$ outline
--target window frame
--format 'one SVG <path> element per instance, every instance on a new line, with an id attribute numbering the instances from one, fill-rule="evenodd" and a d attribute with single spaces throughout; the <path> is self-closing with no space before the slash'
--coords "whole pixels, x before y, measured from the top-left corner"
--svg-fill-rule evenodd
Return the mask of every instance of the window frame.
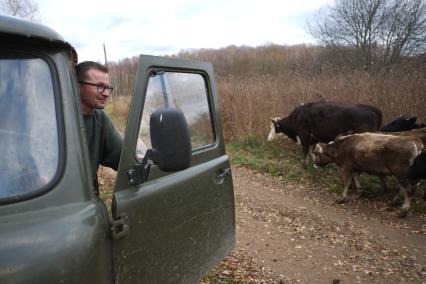
<path id="1" fill-rule="evenodd" d="M 162 73 L 160 72 L 169 73 L 177 73 L 196 74 L 201 76 L 203 80 L 205 89 L 206 100 L 208 105 L 208 108 L 212 134 L 212 138 L 213 138 L 211 143 L 191 148 L 192 156 L 193 156 L 199 153 L 215 147 L 217 145 L 218 141 L 215 119 L 215 115 L 212 107 L 211 88 L 207 75 L 203 70 L 186 69 L 164 68 L 149 68 L 146 89 L 143 91 L 146 93 L 149 86 L 149 80 L 153 73 Z M 145 96 L 142 105 L 143 110 L 139 119 L 139 131 L 141 126 L 142 122 L 142 118 L 144 114 L 147 96 Z M 143 158 L 138 157 L 136 152 L 137 142 L 136 140 L 135 147 L 135 161 L 141 162 Z M 139 138 L 139 132 L 137 136 Z"/>

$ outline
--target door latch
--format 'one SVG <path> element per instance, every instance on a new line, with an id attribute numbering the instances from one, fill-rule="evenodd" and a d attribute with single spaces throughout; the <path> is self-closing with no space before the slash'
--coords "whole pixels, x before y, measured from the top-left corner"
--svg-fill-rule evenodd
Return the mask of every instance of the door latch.
<path id="1" fill-rule="evenodd" d="M 127 214 L 121 214 L 117 219 L 112 221 L 111 228 L 111 237 L 115 240 L 120 238 L 128 234 L 129 232 L 129 227 L 128 218 Z"/>
<path id="2" fill-rule="evenodd" d="M 231 170 L 230 168 L 226 168 L 218 171 L 216 175 L 214 180 L 216 184 L 222 184 L 225 178 L 226 177 L 231 175 Z"/>

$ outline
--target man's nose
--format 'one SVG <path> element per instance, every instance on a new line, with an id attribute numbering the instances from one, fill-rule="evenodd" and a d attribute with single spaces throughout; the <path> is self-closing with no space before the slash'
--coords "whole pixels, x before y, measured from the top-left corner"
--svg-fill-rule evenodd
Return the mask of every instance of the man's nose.
<path id="1" fill-rule="evenodd" d="M 109 97 L 110 93 L 109 95 L 109 91 L 110 90 L 106 89 L 102 92 L 102 95 L 105 97 Z"/>

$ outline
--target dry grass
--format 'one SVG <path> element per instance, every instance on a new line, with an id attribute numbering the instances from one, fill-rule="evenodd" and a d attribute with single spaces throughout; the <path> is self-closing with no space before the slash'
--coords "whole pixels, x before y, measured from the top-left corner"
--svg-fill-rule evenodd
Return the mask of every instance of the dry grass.
<path id="1" fill-rule="evenodd" d="M 376 106 L 381 109 L 384 115 L 383 122 L 385 123 L 400 115 L 416 115 L 419 121 L 426 122 L 426 114 L 425 110 L 426 102 L 426 77 L 417 72 L 396 71 L 376 74 L 371 74 L 361 71 L 350 73 L 328 73 L 322 72 L 315 75 L 300 74 L 296 72 L 285 71 L 275 75 L 263 75 L 247 77 L 238 77 L 230 75 L 216 77 L 225 136 L 228 141 L 240 138 L 249 135 L 260 135 L 265 136 L 269 130 L 270 117 L 287 115 L 300 103 L 323 100 L 350 103 L 363 103 Z M 113 98 L 107 107 L 120 131 L 124 131 L 126 123 L 130 101 L 130 96 L 119 96 Z"/>
<path id="2" fill-rule="evenodd" d="M 426 83 L 424 77 L 414 72 L 409 74 L 402 72 L 393 72 L 378 74 L 371 74 L 362 71 L 349 74 L 331 74 L 320 73 L 314 76 L 307 76 L 302 74 L 287 72 L 274 76 L 270 75 L 258 76 L 247 78 L 238 78 L 230 76 L 217 78 L 225 135 L 228 140 L 244 137 L 248 134 L 267 135 L 270 123 L 269 117 L 288 115 L 299 103 L 323 100 L 347 103 L 362 103 L 376 106 L 381 109 L 384 115 L 384 124 L 399 115 L 416 115 L 419 121 L 426 121 L 426 115 L 425 111 L 426 101 L 425 87 Z"/>
<path id="3" fill-rule="evenodd" d="M 108 103 L 106 107 L 106 111 L 114 122 L 114 124 L 121 133 L 124 133 L 127 121 L 128 114 L 131 100 L 131 96 L 118 96 L 114 97 L 111 97 L 111 99 Z"/>

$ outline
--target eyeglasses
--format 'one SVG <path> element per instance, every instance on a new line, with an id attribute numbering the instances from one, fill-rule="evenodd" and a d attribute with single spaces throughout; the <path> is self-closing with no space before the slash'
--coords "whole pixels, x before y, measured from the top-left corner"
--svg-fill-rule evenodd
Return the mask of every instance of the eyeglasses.
<path id="1" fill-rule="evenodd" d="M 102 93 L 106 90 L 108 90 L 110 92 L 114 91 L 112 86 L 106 87 L 106 86 L 102 84 L 98 84 L 81 81 L 78 81 L 78 83 L 83 84 L 94 86 L 98 87 L 97 88 L 97 92 Z"/>

